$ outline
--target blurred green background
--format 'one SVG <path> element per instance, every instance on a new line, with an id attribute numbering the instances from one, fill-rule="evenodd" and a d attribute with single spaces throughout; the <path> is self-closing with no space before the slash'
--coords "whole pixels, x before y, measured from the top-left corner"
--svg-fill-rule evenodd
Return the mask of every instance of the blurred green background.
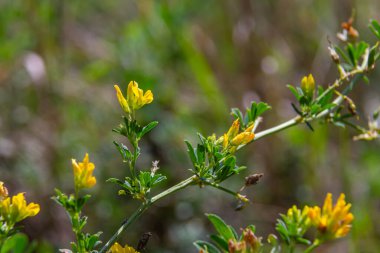
<path id="1" fill-rule="evenodd" d="M 244 108 L 251 100 L 268 102 L 274 108 L 265 115 L 259 131 L 295 116 L 290 104 L 293 99 L 286 87 L 286 83 L 297 84 L 303 75 L 313 73 L 317 83 L 326 85 L 334 80 L 336 72 L 327 52 L 328 39 L 333 41 L 342 21 L 346 21 L 355 7 L 357 16 L 356 26 L 362 39 L 374 41 L 366 25 L 371 17 L 380 20 L 380 2 L 376 0 L 346 1 L 312 0 L 222 1 L 218 0 L 148 1 L 124 1 L 0 0 L 0 180 L 5 182 L 12 195 L 24 190 L 28 200 L 40 203 L 42 209 L 39 215 L 24 222 L 25 230 L 31 239 L 49 243 L 52 252 L 67 247 L 73 238 L 68 219 L 62 209 L 50 199 L 56 187 L 68 192 L 73 191 L 71 157 L 81 160 L 87 151 L 96 165 L 97 186 L 88 192 L 93 196 L 85 210 L 89 218 L 88 232 L 103 231 L 102 240 L 106 241 L 137 205 L 136 201 L 117 195 L 118 187 L 104 181 L 111 176 L 122 178 L 127 173 L 112 142 L 117 136 L 110 130 L 119 124 L 121 113 L 113 87 L 114 82 L 124 87 L 133 79 L 144 89 L 152 89 L 155 96 L 154 103 L 139 111 L 140 122 L 157 120 L 161 123 L 142 143 L 143 154 L 137 166 L 148 170 L 152 160 L 160 160 L 161 171 L 170 178 L 159 187 L 165 188 L 189 176 L 190 165 L 183 139 L 197 142 L 196 131 L 206 135 L 223 133 L 231 124 L 230 107 Z M 153 232 L 147 252 L 197 252 L 191 244 L 196 239 L 206 240 L 212 229 L 203 213 L 215 212 L 238 229 L 252 223 L 257 225 L 257 233 L 265 237 L 274 230 L 275 219 L 293 204 L 321 204 L 327 192 L 332 192 L 335 198 L 343 191 L 352 205 L 355 218 L 352 232 L 349 237 L 321 248 L 318 252 L 377 252 L 380 247 L 380 167 L 379 142 L 352 142 L 353 131 L 314 123 L 315 133 L 302 125 L 256 142 L 239 153 L 240 164 L 248 165 L 248 170 L 225 183 L 229 187 L 239 190 L 246 175 L 259 172 L 266 174 L 260 184 L 245 191 L 253 203 L 241 211 L 233 211 L 236 203 L 231 197 L 212 189 L 192 187 L 169 197 L 156 204 L 122 236 L 120 242 L 136 245 L 143 232 Z M 380 70 L 370 75 L 370 86 L 359 85 L 353 93 L 362 121 L 380 104 Z"/>

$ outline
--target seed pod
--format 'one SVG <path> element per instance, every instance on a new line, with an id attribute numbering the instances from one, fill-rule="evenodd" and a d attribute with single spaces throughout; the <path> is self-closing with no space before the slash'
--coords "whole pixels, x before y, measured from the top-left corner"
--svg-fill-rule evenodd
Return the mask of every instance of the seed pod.
<path id="1" fill-rule="evenodd" d="M 245 186 L 248 186 L 257 184 L 258 182 L 264 175 L 263 173 L 258 173 L 260 174 L 254 174 L 247 177 L 245 177 Z"/>

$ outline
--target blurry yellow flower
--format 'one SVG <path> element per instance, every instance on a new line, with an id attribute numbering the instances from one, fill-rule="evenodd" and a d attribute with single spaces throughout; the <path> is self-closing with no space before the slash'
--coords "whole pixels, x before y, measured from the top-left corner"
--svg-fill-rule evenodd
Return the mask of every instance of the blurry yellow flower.
<path id="1" fill-rule="evenodd" d="M 94 168 L 95 170 L 95 165 L 89 161 L 89 156 L 87 152 L 84 158 L 83 162 L 77 163 L 75 159 L 72 159 L 72 163 L 74 175 L 75 189 L 78 190 L 84 188 L 90 188 L 96 184 L 96 178 L 92 175 Z"/>
<path id="2" fill-rule="evenodd" d="M 0 201 L 7 197 L 8 197 L 8 191 L 6 187 L 5 187 L 3 182 L 0 181 Z"/>
<path id="3" fill-rule="evenodd" d="M 230 140 L 235 137 L 238 133 L 239 132 L 240 124 L 239 120 L 237 120 L 239 119 L 235 120 L 230 128 L 227 133 L 227 135 L 226 133 L 228 139 Z"/>
<path id="4" fill-rule="evenodd" d="M 34 216 L 38 214 L 40 210 L 40 206 L 38 205 L 39 204 L 31 203 L 27 205 L 24 195 L 24 193 L 20 193 L 11 198 L 7 197 L 1 201 L 0 202 L 0 214 L 3 220 L 10 224 L 13 224 L 22 220 L 23 220 L 28 217 Z"/>
<path id="5" fill-rule="evenodd" d="M 144 95 L 143 90 L 138 88 L 138 83 L 134 81 L 131 81 L 128 85 L 127 94 L 127 98 L 124 97 L 118 85 L 114 85 L 116 92 L 118 100 L 123 110 L 128 114 L 129 114 L 134 110 L 140 109 L 142 107 L 147 104 L 151 103 L 153 100 L 153 93 L 149 90 L 147 90 Z"/>
<path id="6" fill-rule="evenodd" d="M 231 145 L 235 146 L 244 145 L 250 142 L 254 139 L 254 133 L 248 132 L 243 132 L 239 134 L 231 140 Z"/>
<path id="7" fill-rule="evenodd" d="M 230 128 L 227 133 L 224 134 L 222 138 L 223 140 L 223 148 L 226 149 L 230 145 L 235 147 L 232 147 L 232 151 L 236 149 L 236 147 L 240 145 L 244 145 L 250 142 L 254 139 L 254 135 L 253 131 L 254 125 L 249 126 L 246 130 L 240 133 L 239 134 L 240 126 L 239 120 L 235 120 Z"/>
<path id="8" fill-rule="evenodd" d="M 124 249 L 121 245 L 116 242 L 111 248 L 108 252 L 109 253 L 140 253 L 134 249 L 134 248 L 127 245 L 125 245 Z"/>
<path id="9" fill-rule="evenodd" d="M 349 212 L 351 204 L 345 202 L 345 195 L 341 194 L 336 203 L 333 207 L 332 198 L 332 194 L 328 193 L 325 199 L 324 204 L 322 210 L 317 206 L 309 208 L 308 215 L 313 226 L 317 228 L 321 236 L 326 239 L 330 239 L 339 238 L 347 235 L 350 230 L 352 222 L 354 218 L 353 214 Z"/>
<path id="10" fill-rule="evenodd" d="M 315 82 L 313 77 L 312 74 L 309 74 L 309 76 L 304 76 L 302 80 L 301 81 L 301 88 L 304 93 L 306 96 L 311 98 L 313 95 L 315 88 Z"/>

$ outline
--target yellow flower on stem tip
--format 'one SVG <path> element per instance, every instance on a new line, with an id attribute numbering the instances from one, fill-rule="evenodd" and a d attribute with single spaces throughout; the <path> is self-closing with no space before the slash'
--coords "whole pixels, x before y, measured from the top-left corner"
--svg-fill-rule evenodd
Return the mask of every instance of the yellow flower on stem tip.
<path id="1" fill-rule="evenodd" d="M 11 198 L 7 197 L 1 201 L 0 202 L 0 214 L 3 219 L 8 223 L 13 224 L 20 221 L 25 219 L 25 218 L 34 216 L 38 214 L 40 210 L 40 206 L 38 204 L 32 203 L 27 204 L 26 199 L 25 201 L 24 193 L 20 193 Z"/>
<path id="2" fill-rule="evenodd" d="M 312 97 L 315 89 L 315 81 L 312 75 L 313 74 L 309 74 L 309 76 L 304 76 L 302 80 L 301 81 L 301 88 L 303 92 L 304 92 L 306 96 L 311 97 Z"/>
<path id="3" fill-rule="evenodd" d="M 0 201 L 7 197 L 8 197 L 8 191 L 6 187 L 5 187 L 3 182 L 0 181 Z"/>
<path id="4" fill-rule="evenodd" d="M 332 201 L 332 194 L 328 193 L 325 199 L 322 209 L 317 206 L 309 208 L 308 216 L 313 226 L 315 226 L 322 237 L 321 239 L 333 239 L 343 237 L 347 235 L 351 228 L 351 224 L 354 218 L 353 214 L 349 212 L 351 205 L 350 203 L 347 204 L 345 200 L 345 195 L 342 193 L 339 197 L 334 207 Z"/>
<path id="5" fill-rule="evenodd" d="M 126 244 L 124 248 L 121 245 L 116 242 L 107 253 L 140 253 L 134 249 L 134 248 L 127 245 Z"/>
<path id="6" fill-rule="evenodd" d="M 89 188 L 93 187 L 96 183 L 96 179 L 92 174 L 95 168 L 95 165 L 89 161 L 89 156 L 87 152 L 83 160 L 83 161 L 78 164 L 75 159 L 72 159 L 72 163 L 74 175 L 75 189 L 78 190 L 84 188 Z"/>
<path id="7" fill-rule="evenodd" d="M 124 97 L 118 85 L 114 85 L 116 92 L 118 100 L 123 110 L 128 114 L 129 114 L 134 110 L 140 109 L 142 107 L 147 104 L 151 103 L 153 100 L 153 94 L 150 90 L 146 90 L 145 95 L 143 90 L 138 88 L 138 83 L 134 81 L 131 81 L 128 85 L 127 94 L 127 98 Z"/>

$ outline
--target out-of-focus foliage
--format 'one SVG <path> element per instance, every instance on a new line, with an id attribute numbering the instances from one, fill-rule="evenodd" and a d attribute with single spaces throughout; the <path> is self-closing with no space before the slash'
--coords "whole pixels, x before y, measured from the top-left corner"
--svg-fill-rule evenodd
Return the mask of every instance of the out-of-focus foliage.
<path id="1" fill-rule="evenodd" d="M 217 0 L 153 1 L 51 1 L 13 0 L 0 2 L 0 176 L 12 193 L 27 191 L 27 199 L 41 204 L 41 214 L 25 223 L 25 230 L 31 240 L 49 241 L 55 249 L 65 247 L 73 238 L 66 214 L 49 199 L 56 187 L 69 192 L 73 190 L 70 157 L 82 157 L 88 150 L 97 165 L 96 175 L 98 182 L 84 211 L 91 219 L 84 232 L 104 231 L 101 238 L 108 238 L 124 217 L 135 209 L 134 203 L 126 202 L 123 196 L 112 198 L 119 189 L 104 180 L 110 177 L 121 178 L 126 174 L 112 143 L 116 136 L 110 130 L 119 123 L 119 106 L 114 97 L 114 82 L 125 88 L 129 80 L 135 80 L 145 89 L 151 89 L 155 95 L 156 105 L 142 108 L 139 117 L 142 122 L 160 121 L 160 127 L 149 133 L 141 144 L 144 154 L 139 161 L 139 167 L 149 169 L 151 160 L 160 160 L 161 171 L 170 179 L 157 187 L 169 185 L 191 175 L 185 171 L 192 168 L 183 139 L 196 143 L 194 132 L 199 131 L 207 137 L 213 133 L 219 136 L 229 127 L 228 107 L 246 108 L 251 100 L 268 102 L 273 108 L 259 128 L 272 126 L 294 115 L 290 102 L 292 97 L 285 87 L 286 83 L 298 83 L 305 74 L 312 73 L 319 82 L 327 82 L 335 76 L 335 70 L 327 53 L 328 39 L 334 41 L 340 23 L 351 15 L 352 8 L 356 9 L 356 26 L 362 38 L 373 36 L 364 29 L 370 17 L 379 20 L 380 4 L 376 0 L 358 1 L 221 1 Z M 210 227 L 202 216 L 204 212 L 216 213 L 237 228 L 254 223 L 261 235 L 273 232 L 273 220 L 290 205 L 297 202 L 307 203 L 322 198 L 325 192 L 346 192 L 354 206 L 355 221 L 351 237 L 323 248 L 323 252 L 375 252 L 380 246 L 380 222 L 378 209 L 380 193 L 379 142 L 367 143 L 350 141 L 351 131 L 313 124 L 314 132 L 302 126 L 255 143 L 238 155 L 248 166 L 244 173 L 264 172 L 266 177 L 258 187 L 246 189 L 246 194 L 255 203 L 236 214 L 233 200 L 213 190 L 189 189 L 157 204 L 124 236 L 136 244 L 144 232 L 151 231 L 153 235 L 148 245 L 151 252 L 193 252 L 192 241 L 205 235 Z M 380 105 L 379 71 L 370 75 L 370 87 L 357 87 L 354 92 L 359 117 L 366 118 Z M 228 183 L 239 190 L 243 182 L 237 178 Z M 40 252 L 49 252 L 46 247 Z"/>

